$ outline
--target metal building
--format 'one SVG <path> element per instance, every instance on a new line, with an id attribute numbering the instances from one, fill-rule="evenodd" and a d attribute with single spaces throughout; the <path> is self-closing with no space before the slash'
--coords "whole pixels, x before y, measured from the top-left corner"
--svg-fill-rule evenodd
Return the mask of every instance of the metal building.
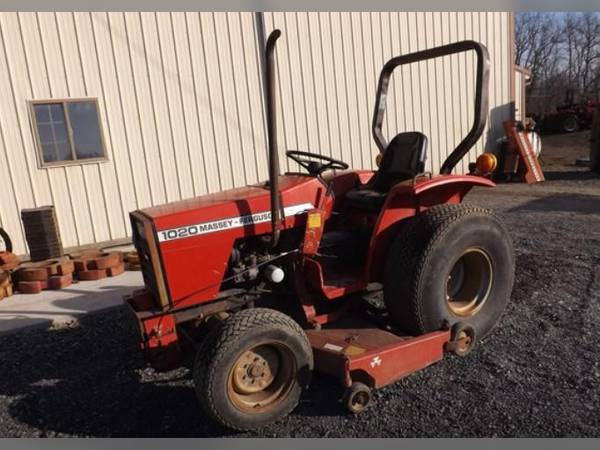
<path id="1" fill-rule="evenodd" d="M 480 143 L 456 170 L 464 172 L 479 152 L 497 150 L 497 140 L 503 135 L 502 121 L 514 115 L 516 96 L 513 57 L 513 14 L 506 12 L 474 13 L 467 12 L 307 13 L 0 13 L 0 225 L 12 235 L 17 254 L 27 253 L 20 217 L 21 209 L 51 204 L 55 205 L 64 247 L 123 241 L 130 235 L 128 213 L 132 210 L 256 182 L 267 177 L 261 46 L 265 36 L 275 27 L 284 31 L 276 52 L 280 117 L 279 132 L 282 149 L 309 149 L 342 158 L 356 168 L 372 168 L 377 151 L 370 130 L 378 74 L 384 62 L 393 56 L 464 39 L 478 40 L 487 46 L 491 55 L 490 119 Z M 430 139 L 427 169 L 434 172 L 471 126 L 475 65 L 469 54 L 420 63 L 398 71 L 391 83 L 385 128 L 388 135 L 405 130 L 422 130 Z"/>

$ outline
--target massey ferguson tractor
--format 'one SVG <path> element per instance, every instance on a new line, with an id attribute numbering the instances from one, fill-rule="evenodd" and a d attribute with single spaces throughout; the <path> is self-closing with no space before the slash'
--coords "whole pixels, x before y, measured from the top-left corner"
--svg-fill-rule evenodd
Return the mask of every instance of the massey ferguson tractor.
<path id="1" fill-rule="evenodd" d="M 275 29 L 266 42 L 266 63 L 269 178 L 266 182 L 131 212 L 133 240 L 140 257 L 145 288 L 126 298 L 141 330 L 141 349 L 154 367 L 171 368 L 191 362 L 196 393 L 206 414 L 224 426 L 239 430 L 256 429 L 290 414 L 310 381 L 313 370 L 335 377 L 346 387 L 342 402 L 351 412 L 360 413 L 372 401 L 372 390 L 391 383 L 442 359 L 446 351 L 465 356 L 477 341 L 489 334 L 508 302 L 513 285 L 515 264 L 511 241 L 503 225 L 489 210 L 461 203 L 473 186 L 495 186 L 488 178 L 450 173 L 483 133 L 488 111 L 489 56 L 485 46 L 473 41 L 465 41 L 391 58 L 384 66 L 379 79 L 372 130 L 378 150 L 378 170 L 349 170 L 348 163 L 317 153 L 290 149 L 285 155 L 302 167 L 301 172 L 280 174 L 276 136 L 274 49 L 281 32 Z M 443 163 L 439 176 L 425 173 L 428 137 L 417 131 L 401 132 L 387 143 L 382 131 L 388 84 L 393 71 L 403 65 L 459 53 L 473 51 L 477 58 L 473 127 Z"/>

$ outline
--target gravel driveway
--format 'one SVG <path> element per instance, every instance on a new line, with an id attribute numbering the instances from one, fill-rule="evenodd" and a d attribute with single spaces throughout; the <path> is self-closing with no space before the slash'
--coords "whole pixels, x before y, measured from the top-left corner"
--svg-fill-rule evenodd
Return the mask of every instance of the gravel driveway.
<path id="1" fill-rule="evenodd" d="M 495 209 L 509 228 L 517 253 L 517 275 L 512 300 L 497 329 L 467 359 L 449 356 L 436 365 L 377 392 L 375 407 L 356 417 L 347 414 L 337 400 L 342 393 L 335 381 L 319 375 L 297 409 L 288 418 L 255 434 L 234 434 L 238 436 L 382 437 L 431 436 L 600 436 L 600 178 L 562 162 L 546 161 L 548 182 L 539 185 L 505 184 L 494 190 L 475 190 L 467 201 Z M 159 375 L 145 368 L 137 349 L 136 332 L 124 309 L 120 309 L 88 317 L 76 326 L 51 331 L 31 330 L 0 338 L 0 436 L 220 436 L 232 434 L 204 418 L 194 396 L 190 375 L 184 370 Z M 563 148 L 560 153 L 570 151 L 574 159 L 582 150 Z"/>

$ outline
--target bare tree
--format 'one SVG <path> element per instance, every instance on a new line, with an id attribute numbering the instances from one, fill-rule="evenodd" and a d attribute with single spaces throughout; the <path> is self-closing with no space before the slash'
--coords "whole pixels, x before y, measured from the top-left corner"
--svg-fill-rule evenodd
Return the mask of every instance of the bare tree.
<path id="1" fill-rule="evenodd" d="M 560 57 L 559 52 L 559 46 L 562 41 L 562 35 L 560 31 L 558 23 L 550 13 L 525 13 L 517 15 L 516 26 L 516 58 L 518 64 L 531 70 L 535 74 L 543 75 L 539 78 L 534 78 L 533 85 L 538 81 L 554 74 L 558 66 Z"/>
<path id="2" fill-rule="evenodd" d="M 570 88 L 575 89 L 579 91 L 580 96 L 584 97 L 594 94 L 593 89 L 599 77 L 600 61 L 600 20 L 597 15 L 590 13 L 586 13 L 575 16 L 568 16 L 565 21 L 565 34 L 569 36 L 567 47 L 567 54 L 569 55 L 567 68 L 568 78 L 571 84 Z"/>
<path id="3" fill-rule="evenodd" d="M 532 110 L 546 111 L 565 101 L 565 95 L 570 94 L 571 101 L 580 101 L 590 98 L 597 98 L 600 81 L 600 16 L 596 13 L 519 13 L 516 19 L 516 63 L 533 71 L 533 82 L 529 88 L 528 99 L 534 103 Z"/>

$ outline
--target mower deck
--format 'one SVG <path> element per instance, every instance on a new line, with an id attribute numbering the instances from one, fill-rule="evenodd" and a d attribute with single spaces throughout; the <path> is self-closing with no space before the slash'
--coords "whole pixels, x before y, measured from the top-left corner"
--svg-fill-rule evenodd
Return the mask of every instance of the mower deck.
<path id="1" fill-rule="evenodd" d="M 401 335 L 386 331 L 367 321 L 360 319 L 353 319 L 336 322 L 334 326 L 306 332 L 313 350 L 315 369 L 340 379 L 347 388 L 355 382 L 360 382 L 372 388 L 380 388 L 428 366 L 442 359 L 445 347 L 450 340 L 451 331 L 437 331 L 416 337 Z"/>

